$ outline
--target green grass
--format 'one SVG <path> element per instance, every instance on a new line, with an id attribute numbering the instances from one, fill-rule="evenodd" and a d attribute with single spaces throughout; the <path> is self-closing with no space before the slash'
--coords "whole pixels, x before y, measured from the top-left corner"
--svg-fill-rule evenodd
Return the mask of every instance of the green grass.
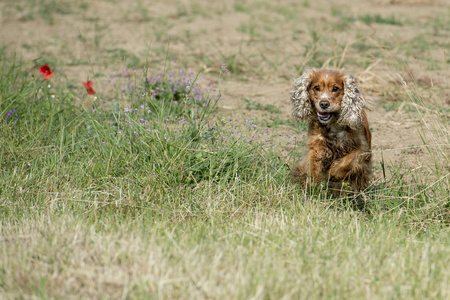
<path id="1" fill-rule="evenodd" d="M 303 1 L 298 5 L 249 0 L 218 3 L 181 1 L 153 7 L 139 0 L 132 7 L 115 0 L 102 1 L 95 4 L 26 0 L 17 3 L 11 0 L 2 9 L 8 25 L 19 12 L 18 21 L 49 25 L 52 39 L 68 41 L 55 44 L 44 38 L 22 42 L 16 52 L 29 54 L 23 59 L 14 58 L 15 48 L 0 47 L 0 299 L 124 298 L 131 299 L 447 299 L 450 295 L 450 204 L 447 193 L 450 188 L 448 146 L 449 140 L 448 109 L 433 99 L 445 97 L 444 84 L 430 71 L 430 83 L 419 81 L 426 67 L 445 71 L 446 56 L 432 53 L 446 46 L 444 38 L 449 29 L 447 14 L 416 24 L 401 18 L 360 9 L 360 22 L 392 25 L 394 40 L 372 34 L 371 28 L 357 23 L 358 18 L 348 15 L 349 8 L 332 9 L 332 22 L 325 17 L 330 3 Z M 386 110 L 394 129 L 408 126 L 424 143 L 401 142 L 393 149 L 384 150 L 378 131 L 387 119 L 372 120 L 376 175 L 364 195 L 355 195 L 350 191 L 336 196 L 323 185 L 308 191 L 289 181 L 289 168 L 304 155 L 307 124 L 294 124 L 281 108 L 288 103 L 291 81 L 307 67 L 345 67 L 361 80 L 365 95 L 376 100 L 377 108 Z M 244 98 L 256 88 L 279 88 L 286 100 L 266 99 L 263 104 L 250 100 L 235 106 L 254 110 L 256 117 L 247 121 L 221 116 L 220 103 Z M 402 152 L 406 158 L 424 161 L 393 163 L 384 158 L 388 150 Z M 89 97 L 79 80 L 89 73 L 98 94 Z M 56 76 L 44 82 L 38 72 L 40 64 L 50 64 Z M 409 42 L 397 30 L 416 30 L 419 24 L 424 31 Z M 237 17 L 224 33 L 212 22 Z M 225 97 L 221 97 L 223 80 L 231 81 Z M 73 24 L 79 24 L 85 33 L 77 39 Z M 414 57 L 417 65 L 410 71 L 407 62 Z M 302 138 L 286 135 L 295 129 Z M 225 77 L 225 68 L 218 68 L 223 62 L 231 75 Z M 412 71 L 417 79 L 404 79 Z M 130 31 L 136 40 L 127 39 Z M 205 72 L 191 72 L 188 67 Z"/>
<path id="2" fill-rule="evenodd" d="M 288 181 L 288 168 L 275 149 L 261 143 L 264 138 L 251 121 L 243 124 L 214 117 L 214 103 L 221 95 L 203 94 L 206 106 L 196 104 L 194 90 L 186 91 L 184 85 L 177 85 L 181 92 L 167 93 L 168 88 L 175 86 L 168 73 L 134 89 L 121 87 L 115 90 L 117 101 L 97 95 L 97 99 L 84 96 L 83 107 L 73 95 L 83 94 L 83 90 L 56 76 L 47 81 L 29 75 L 27 63 L 2 57 L 0 138 L 1 142 L 0 218 L 1 222 L 0 293 L 13 298 L 33 295 L 40 298 L 82 297 L 175 298 L 275 298 L 447 298 L 450 260 L 448 175 L 430 183 L 405 169 L 383 165 L 384 179 L 373 184 L 366 193 L 367 201 L 361 211 L 351 195 L 339 199 L 320 187 L 314 191 L 305 191 Z M 158 87 L 166 92 L 156 92 Z"/>
<path id="3" fill-rule="evenodd" d="M 258 102 L 254 101 L 250 99 L 244 99 L 244 100 L 246 103 L 246 109 L 251 110 L 257 110 L 266 111 L 271 113 L 278 114 L 281 112 L 280 108 L 272 104 L 268 104 L 264 105 Z"/>
<path id="4" fill-rule="evenodd" d="M 367 24 L 367 25 L 371 25 L 373 23 L 402 26 L 404 22 L 400 21 L 397 16 L 392 15 L 385 17 L 387 16 L 382 16 L 378 14 L 373 14 L 375 15 L 369 14 L 365 14 L 358 17 L 359 20 Z"/>
<path id="5" fill-rule="evenodd" d="M 69 1 L 44 0 L 37 2 L 26 3 L 20 2 L 15 6 L 16 10 L 20 13 L 20 20 L 24 22 L 36 19 L 37 15 L 43 20 L 50 25 L 55 25 L 55 15 L 65 15 L 72 14 L 76 12 L 85 12 L 89 7 L 89 3 L 82 1 L 78 1 L 76 5 L 69 5 L 72 3 Z"/>
<path id="6" fill-rule="evenodd" d="M 338 19 L 338 22 L 334 23 L 334 28 L 337 30 L 347 30 L 350 28 L 351 24 L 357 21 L 360 21 L 368 25 L 377 24 L 391 25 L 400 26 L 404 25 L 405 22 L 399 19 L 398 16 L 392 15 L 387 16 L 383 16 L 379 14 L 366 14 L 358 16 L 359 17 L 348 15 L 348 8 L 336 7 L 332 7 L 331 10 L 332 15 Z"/>

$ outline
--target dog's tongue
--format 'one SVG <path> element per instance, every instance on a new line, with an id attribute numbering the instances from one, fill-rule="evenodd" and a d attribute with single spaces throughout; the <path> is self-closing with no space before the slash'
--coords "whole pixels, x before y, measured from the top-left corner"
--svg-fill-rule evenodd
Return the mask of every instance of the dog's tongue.
<path id="1" fill-rule="evenodd" d="M 317 112 L 318 116 L 322 118 L 326 118 L 331 115 L 329 114 L 331 113 L 323 113 Z"/>

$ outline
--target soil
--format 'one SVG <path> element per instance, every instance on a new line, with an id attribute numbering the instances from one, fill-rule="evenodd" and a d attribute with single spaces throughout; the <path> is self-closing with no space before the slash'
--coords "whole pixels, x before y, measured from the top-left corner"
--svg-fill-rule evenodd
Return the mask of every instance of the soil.
<path id="1" fill-rule="evenodd" d="M 337 68 L 344 67 L 355 75 L 369 103 L 368 115 L 372 131 L 375 174 L 378 179 L 381 175 L 381 164 L 405 168 L 432 177 L 431 167 L 438 163 L 446 172 L 450 171 L 448 122 L 450 103 L 448 44 L 450 36 L 448 12 L 450 8 L 450 2 L 435 0 L 386 0 L 358 1 L 350 6 L 347 1 L 286 1 L 266 2 L 248 0 L 239 5 L 239 1 L 161 0 L 123 1 L 15 1 L 9 0 L 0 2 L 0 45 L 8 52 L 33 63 L 28 66 L 33 73 L 41 63 L 52 63 L 54 73 L 62 80 L 80 80 L 121 70 L 132 62 L 129 58 L 134 57 L 139 70 L 147 62 L 153 72 L 164 70 L 169 61 L 175 60 L 194 71 L 205 70 L 204 76 L 215 79 L 221 63 L 226 63 L 231 73 L 219 82 L 223 95 L 218 114 L 226 118 L 241 120 L 255 118 L 266 121 L 275 116 L 281 125 L 270 127 L 270 132 L 282 145 L 284 154 L 292 150 L 288 136 L 305 134 L 291 122 L 290 91 L 294 78 L 300 76 L 301 69 L 319 61 L 323 67 Z M 403 24 L 367 23 L 358 19 L 366 15 L 388 17 L 395 16 Z M 316 40 L 316 56 L 322 55 L 322 60 L 308 60 L 308 51 L 313 48 Z M 278 108 L 277 113 L 260 108 L 270 104 Z M 248 103 L 261 103 L 257 109 Z M 320 53 L 328 50 L 328 62 L 325 54 Z M 314 31 L 320 37 L 314 40 Z M 360 49 L 351 47 L 362 44 Z M 402 48 L 408 42 L 412 46 Z"/>

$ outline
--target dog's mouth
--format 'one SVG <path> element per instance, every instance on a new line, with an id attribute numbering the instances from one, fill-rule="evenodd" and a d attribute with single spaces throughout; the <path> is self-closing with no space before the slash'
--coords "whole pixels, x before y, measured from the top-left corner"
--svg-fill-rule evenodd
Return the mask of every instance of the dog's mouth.
<path id="1" fill-rule="evenodd" d="M 320 121 L 325 122 L 329 121 L 331 118 L 331 113 L 325 113 L 317 112 L 318 117 Z"/>

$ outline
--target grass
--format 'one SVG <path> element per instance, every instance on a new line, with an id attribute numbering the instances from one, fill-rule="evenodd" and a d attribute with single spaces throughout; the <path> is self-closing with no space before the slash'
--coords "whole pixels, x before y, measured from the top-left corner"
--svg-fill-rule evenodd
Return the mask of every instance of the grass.
<path id="1" fill-rule="evenodd" d="M 254 101 L 250 99 L 244 99 L 244 100 L 246 103 L 246 109 L 251 110 L 257 110 L 266 111 L 274 114 L 278 114 L 281 112 L 280 108 L 272 104 L 270 104 L 264 105 L 258 102 Z"/>
<path id="2" fill-rule="evenodd" d="M 41 55 L 37 58 L 16 58 L 2 46 L 0 50 L 0 299 L 42 298 L 211 299 L 327 299 L 445 299 L 450 297 L 450 218 L 448 158 L 449 132 L 447 110 L 436 103 L 431 106 L 427 99 L 434 96 L 432 88 L 413 80 L 394 77 L 408 72 L 402 55 L 408 58 L 413 47 L 406 43 L 398 57 L 392 42 L 383 38 L 364 39 L 352 34 L 353 19 L 344 19 L 346 40 L 325 18 L 318 26 L 308 26 L 309 19 L 296 18 L 286 4 L 265 4 L 259 1 L 223 3 L 223 9 L 213 17 L 225 19 L 235 12 L 241 17 L 230 30 L 237 31 L 236 48 L 226 48 L 226 37 L 217 44 L 200 42 L 202 34 L 193 25 L 183 29 L 186 37 L 177 36 L 178 23 L 211 20 L 208 10 L 215 11 L 213 3 L 177 2 L 160 16 L 141 2 L 118 14 L 121 20 L 137 17 L 154 36 L 154 45 L 145 51 L 117 44 L 103 28 L 92 26 L 93 38 L 86 42 L 90 57 L 60 54 L 47 55 L 46 41 L 27 41 L 28 48 Z M 364 195 L 335 195 L 323 185 L 311 190 L 303 189 L 289 181 L 289 167 L 300 158 L 305 147 L 305 139 L 287 135 L 288 129 L 306 133 L 306 124 L 293 124 L 280 108 L 284 103 L 247 101 L 239 107 L 253 110 L 257 117 L 247 120 L 223 115 L 219 108 L 234 96 L 245 99 L 237 90 L 222 97 L 223 81 L 231 81 L 237 88 L 242 80 L 264 89 L 282 82 L 288 100 L 290 80 L 308 66 L 349 66 L 361 71 L 358 75 L 384 108 L 402 127 L 401 118 L 420 120 L 412 130 L 423 140 L 423 144 L 400 144 L 392 149 L 381 148 L 381 160 L 373 165 L 377 175 Z M 388 151 L 422 154 L 426 161 L 414 164 L 403 162 L 394 163 L 384 158 Z M 382 74 L 390 63 L 395 71 L 381 81 L 382 88 L 366 85 L 374 74 Z M 97 95 L 88 96 L 77 75 L 90 73 Z M 44 81 L 37 71 L 41 64 L 50 64 L 56 76 Z M 81 3 L 67 9 L 67 17 L 92 8 Z M 300 14 L 315 13 L 315 4 L 303 0 Z M 259 34 L 267 20 L 273 33 L 293 30 L 280 35 Z M 445 32 L 447 18 L 441 17 L 434 30 L 439 34 Z M 200 51 L 184 54 L 184 43 L 194 50 L 197 45 L 209 45 Z M 53 11 L 52 29 L 62 25 L 58 11 Z M 376 132 L 383 120 L 373 121 L 375 144 L 380 148 Z M 31 6 L 34 12 L 26 22 L 41 18 L 37 6 Z M 202 72 L 190 70 L 199 61 Z M 274 19 L 264 17 L 271 9 L 275 15 Z M 427 53 L 433 47 L 424 45 L 420 50 Z M 101 68 L 99 64 L 115 68 L 114 72 Z M 146 59 L 133 53 L 149 53 Z M 431 21 L 426 29 L 433 32 Z"/>
<path id="3" fill-rule="evenodd" d="M 399 26 L 403 25 L 403 22 L 399 20 L 397 16 L 392 15 L 385 17 L 378 14 L 370 15 L 372 14 L 364 14 L 366 15 L 361 15 L 358 19 L 368 25 L 370 25 L 373 23 L 384 24 L 391 25 L 395 25 Z"/>
<path id="4" fill-rule="evenodd" d="M 338 295 L 347 298 L 375 297 L 424 298 L 446 298 L 449 256 L 447 176 L 428 185 L 419 178 L 407 179 L 409 171 L 385 167 L 386 176 L 384 182 L 375 183 L 367 193 L 368 199 L 365 210 L 361 211 L 354 207 L 352 197 L 335 199 L 325 190 L 301 191 L 287 180 L 287 168 L 276 152 L 256 129 L 252 121 L 242 124 L 213 118 L 211 109 L 219 96 L 200 89 L 196 92 L 185 87 L 198 79 L 195 74 L 178 80 L 171 72 L 148 77 L 141 86 L 120 85 L 116 92 L 116 100 L 99 98 L 83 99 L 87 104 L 80 106 L 63 80 L 56 78 L 44 82 L 38 77 L 31 81 L 22 62 L 14 59 L 12 63 L 2 57 L 1 148 L 2 173 L 0 182 L 2 250 L 0 280 L 1 293 L 9 297 L 32 295 L 43 298 L 64 296 L 145 298 L 151 296 L 162 298 L 178 298 L 189 295 L 195 298 L 262 298 L 301 297 L 326 298 Z M 126 69 L 119 78 L 125 81 L 130 79 Z M 95 109 L 85 109 L 90 101 Z"/>
<path id="5" fill-rule="evenodd" d="M 89 3 L 82 1 L 78 1 L 77 5 L 70 5 L 69 1 L 42 0 L 38 3 L 33 2 L 31 3 L 24 4 L 23 1 L 18 3 L 16 6 L 17 11 L 20 12 L 20 21 L 24 22 L 36 19 L 36 14 L 38 14 L 40 18 L 46 22 L 50 25 L 55 25 L 55 15 L 64 15 L 83 12 L 89 8 Z"/>
<path id="6" fill-rule="evenodd" d="M 370 25 L 374 23 L 378 24 L 391 25 L 402 26 L 405 22 L 399 20 L 398 16 L 393 15 L 385 16 L 378 14 L 364 14 L 357 17 L 348 15 L 348 8 L 336 7 L 332 7 L 331 10 L 332 15 L 338 18 L 339 22 L 334 26 L 338 26 L 338 30 L 348 29 L 348 25 L 357 21 L 360 21 L 368 25 Z"/>

